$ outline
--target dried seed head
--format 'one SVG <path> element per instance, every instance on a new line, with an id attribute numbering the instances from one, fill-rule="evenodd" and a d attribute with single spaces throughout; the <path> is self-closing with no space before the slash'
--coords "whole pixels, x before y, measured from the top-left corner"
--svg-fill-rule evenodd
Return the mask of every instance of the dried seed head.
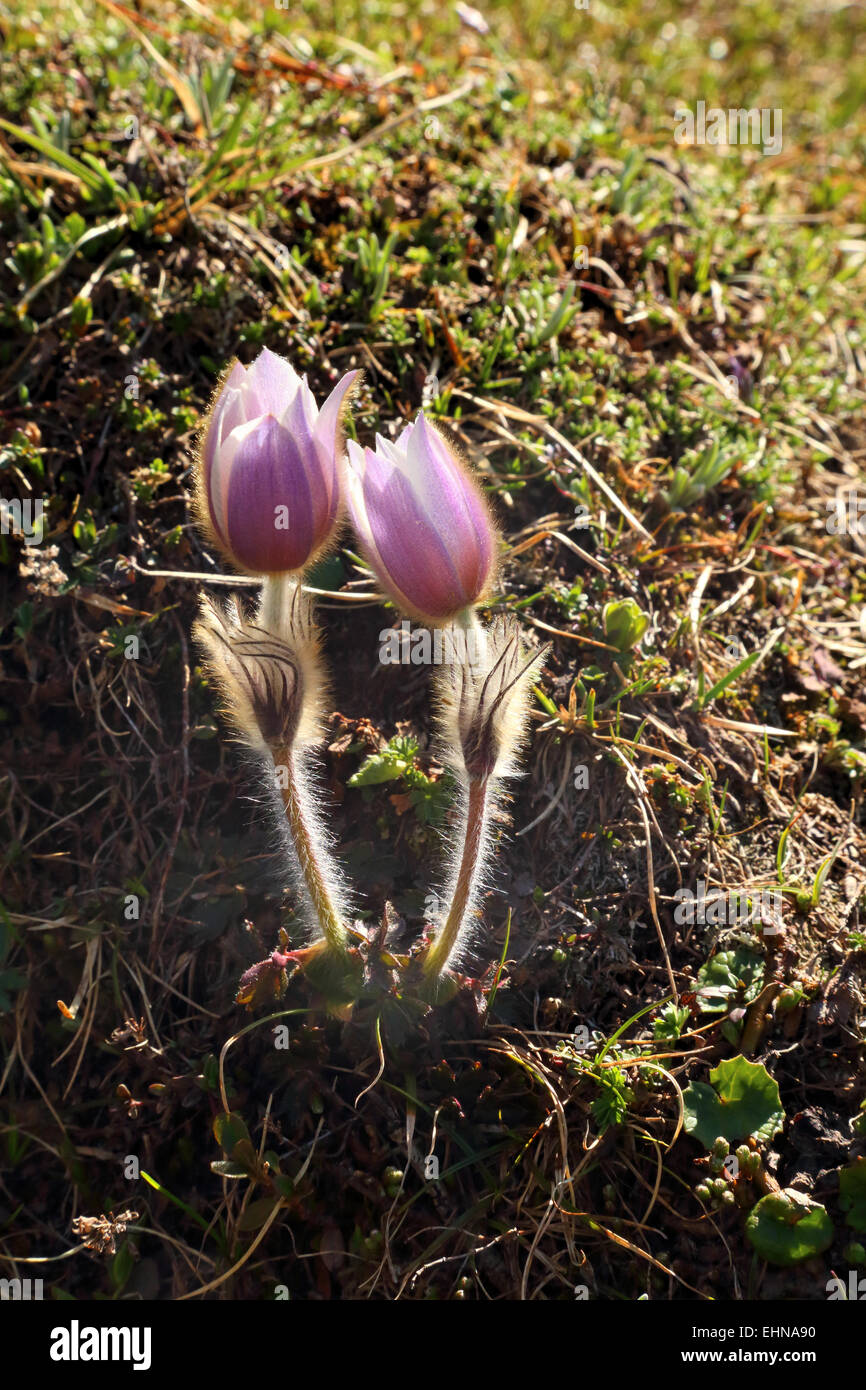
<path id="1" fill-rule="evenodd" d="M 533 653 L 524 648 L 518 623 L 512 617 L 497 620 L 486 634 L 486 641 L 477 645 L 484 654 L 481 662 L 458 662 L 444 668 L 439 687 L 442 726 L 451 763 L 473 782 L 517 773 L 519 755 L 526 731 L 529 692 L 532 684 L 539 676 L 548 648 Z"/>
<path id="2" fill-rule="evenodd" d="M 205 650 L 208 671 L 221 690 L 227 714 L 244 741 L 259 752 L 315 741 L 318 731 L 317 713 L 321 696 L 321 682 L 316 632 L 311 619 L 309 604 L 299 587 L 293 585 L 274 622 L 253 621 L 245 617 L 235 598 L 223 609 L 206 596 L 193 634 Z"/>
<path id="3" fill-rule="evenodd" d="M 83 1245 L 101 1254 L 115 1255 L 117 1247 L 117 1239 L 125 1234 L 128 1225 L 139 1219 L 139 1212 L 127 1208 L 116 1217 L 112 1211 L 107 1216 L 89 1217 L 79 1216 L 72 1221 L 71 1228 L 74 1234 L 80 1237 Z"/>

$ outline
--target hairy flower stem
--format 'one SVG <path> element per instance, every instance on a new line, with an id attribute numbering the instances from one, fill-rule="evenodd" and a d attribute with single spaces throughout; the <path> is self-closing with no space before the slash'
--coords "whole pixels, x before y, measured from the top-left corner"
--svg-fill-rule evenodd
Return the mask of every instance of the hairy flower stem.
<path id="1" fill-rule="evenodd" d="M 281 620 L 286 607 L 286 595 L 290 595 L 298 582 L 291 576 L 279 574 L 277 575 L 267 575 L 263 577 L 258 608 L 258 620 L 261 626 L 270 631 L 279 632 L 281 628 Z"/>
<path id="2" fill-rule="evenodd" d="M 287 785 L 279 787 L 290 835 L 305 886 L 318 921 L 331 948 L 338 952 L 345 952 L 347 945 L 347 934 L 329 888 L 327 870 L 329 866 L 326 853 L 318 843 L 305 804 L 305 784 L 298 757 L 291 746 L 273 750 L 274 767 L 285 768 Z"/>
<path id="3" fill-rule="evenodd" d="M 438 975 L 445 967 L 456 945 L 460 931 L 471 908 L 474 890 L 483 867 L 487 843 L 486 829 L 491 797 L 491 778 L 470 779 L 466 803 L 463 848 L 451 902 L 444 925 L 424 960 L 424 973 L 428 976 Z"/>
<path id="4" fill-rule="evenodd" d="M 290 739 L 270 745 L 275 768 L 284 770 L 279 786 L 289 832 L 302 880 L 316 918 L 329 945 L 335 952 L 345 953 L 348 939 L 338 906 L 339 892 L 334 886 L 339 884 L 339 874 L 326 849 L 318 825 L 312 790 L 305 774 L 303 739 L 298 739 L 297 734 Z M 302 581 L 291 575 L 267 575 L 263 582 L 258 612 L 260 627 L 290 642 L 298 660 L 301 672 L 302 706 L 297 725 L 303 725 L 305 713 L 312 721 L 318 718 L 319 689 L 322 678 L 321 662 L 311 608 L 304 608 Z"/>

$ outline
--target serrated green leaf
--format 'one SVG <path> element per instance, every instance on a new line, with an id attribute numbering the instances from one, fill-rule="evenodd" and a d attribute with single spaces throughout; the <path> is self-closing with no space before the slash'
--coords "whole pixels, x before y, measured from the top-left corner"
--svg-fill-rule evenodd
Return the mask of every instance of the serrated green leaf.
<path id="1" fill-rule="evenodd" d="M 782 1128 L 785 1117 L 778 1085 L 761 1063 L 753 1063 L 739 1056 L 721 1062 L 710 1074 L 710 1085 L 692 1082 L 684 1093 L 685 1118 L 683 1127 L 709 1149 L 717 1137 L 723 1137 L 731 1142 L 740 1142 L 750 1137 L 767 1142 Z"/>

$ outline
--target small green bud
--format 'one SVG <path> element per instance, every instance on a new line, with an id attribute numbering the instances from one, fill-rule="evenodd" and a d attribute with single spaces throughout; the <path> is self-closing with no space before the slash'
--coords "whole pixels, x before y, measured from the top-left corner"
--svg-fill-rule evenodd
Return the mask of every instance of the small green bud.
<path id="1" fill-rule="evenodd" d="M 389 1167 L 384 1170 L 382 1177 L 383 1184 L 386 1194 L 390 1197 L 396 1197 L 399 1193 L 404 1176 L 403 1170 L 393 1167 Z"/>

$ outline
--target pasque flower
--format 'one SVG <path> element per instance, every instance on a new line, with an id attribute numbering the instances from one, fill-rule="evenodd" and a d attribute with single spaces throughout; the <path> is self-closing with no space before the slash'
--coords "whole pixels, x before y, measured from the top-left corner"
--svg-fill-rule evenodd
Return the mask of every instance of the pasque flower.
<path id="1" fill-rule="evenodd" d="M 320 410 L 305 378 L 299 377 L 289 362 L 265 348 L 249 368 L 233 363 L 215 396 L 203 430 L 197 479 L 199 515 L 216 544 L 237 569 L 263 575 L 302 570 L 330 539 L 341 506 L 342 411 L 357 372 L 349 372 L 339 381 Z"/>
<path id="2" fill-rule="evenodd" d="M 458 784 L 443 912 L 437 912 L 423 956 L 423 998 L 445 999 L 448 985 L 442 976 L 464 955 L 492 855 L 491 823 L 500 815 L 502 781 L 519 771 L 519 753 L 527 730 L 529 693 L 545 655 L 525 649 L 513 620 L 482 628 L 474 608 L 490 594 L 496 571 L 497 532 L 480 487 L 448 438 L 421 414 L 393 443 L 378 436 L 373 450 L 349 441 L 345 467 L 342 416 L 357 371 L 343 376 L 320 410 L 307 384 L 285 360 L 265 349 L 248 369 L 235 361 L 216 393 L 203 430 L 197 477 L 199 515 L 215 543 L 236 567 L 262 577 L 261 594 L 254 614 L 232 599 L 226 607 L 205 598 L 195 633 L 232 724 L 263 766 L 268 794 L 282 812 L 287 865 L 312 939 L 302 948 L 291 952 L 284 932 L 277 950 L 245 972 L 237 1002 L 268 1003 L 285 991 L 288 967 L 300 967 L 333 1010 L 348 1009 L 364 987 L 364 951 L 378 951 L 376 941 L 351 924 L 352 904 L 321 814 L 322 793 L 314 762 L 327 704 L 318 630 L 299 573 L 332 537 L 344 494 L 363 549 L 384 591 L 403 612 L 451 637 L 451 657 L 436 684 L 444 752 Z"/>
<path id="3" fill-rule="evenodd" d="M 348 443 L 347 497 L 351 517 L 367 557 L 384 589 L 400 609 L 425 622 L 439 623 L 450 620 L 478 601 L 489 587 L 495 570 L 496 536 L 483 494 L 445 438 L 420 413 L 414 424 L 405 428 L 394 444 L 377 435 L 375 450 Z"/>

